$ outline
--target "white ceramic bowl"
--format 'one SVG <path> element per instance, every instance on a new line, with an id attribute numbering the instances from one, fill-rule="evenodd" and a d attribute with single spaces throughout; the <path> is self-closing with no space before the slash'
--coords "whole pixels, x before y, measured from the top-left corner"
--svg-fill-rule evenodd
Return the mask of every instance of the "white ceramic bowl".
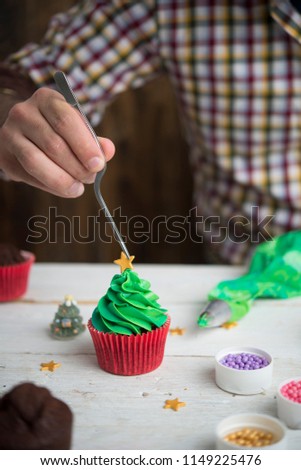
<path id="1" fill-rule="evenodd" d="M 301 377 L 294 377 L 284 381 L 278 386 L 277 391 L 277 412 L 279 419 L 285 423 L 289 428 L 294 429 L 301 429 L 301 404 L 293 401 L 285 397 L 281 392 L 281 388 L 285 385 L 293 381 L 301 382 Z"/>
<path id="2" fill-rule="evenodd" d="M 224 349 L 218 352 L 215 357 L 215 381 L 218 386 L 225 391 L 232 393 L 244 395 L 249 395 L 261 393 L 270 387 L 272 382 L 273 362 L 271 355 L 265 351 L 257 348 L 249 347 L 234 347 Z M 236 369 L 223 365 L 220 361 L 229 354 L 236 354 L 238 353 L 249 353 L 258 355 L 267 359 L 269 363 L 268 365 L 259 369 L 251 370 L 242 370 Z"/>
<path id="3" fill-rule="evenodd" d="M 241 413 L 243 414 L 232 415 L 226 418 L 219 423 L 216 429 L 216 450 L 236 450 L 240 449 L 249 450 L 253 449 L 260 450 L 258 449 L 266 450 L 287 449 L 287 430 L 284 424 L 279 420 L 268 415 L 261 414 Z M 226 441 L 224 437 L 231 433 L 245 428 L 252 428 L 272 433 L 274 437 L 273 441 L 270 445 L 259 447 L 254 447 L 240 446 L 232 442 Z"/>

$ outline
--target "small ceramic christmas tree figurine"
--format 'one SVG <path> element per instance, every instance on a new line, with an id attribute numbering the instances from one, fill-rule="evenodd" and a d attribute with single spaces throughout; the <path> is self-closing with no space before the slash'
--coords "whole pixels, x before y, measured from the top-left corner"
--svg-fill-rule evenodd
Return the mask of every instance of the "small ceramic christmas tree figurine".
<path id="1" fill-rule="evenodd" d="M 85 326 L 82 322 L 83 318 L 79 315 L 80 311 L 78 307 L 76 302 L 71 295 L 66 295 L 63 303 L 59 305 L 58 310 L 56 313 L 53 321 L 50 325 L 51 332 L 56 338 L 61 339 L 68 339 L 74 337 L 78 335 L 85 330 Z"/>

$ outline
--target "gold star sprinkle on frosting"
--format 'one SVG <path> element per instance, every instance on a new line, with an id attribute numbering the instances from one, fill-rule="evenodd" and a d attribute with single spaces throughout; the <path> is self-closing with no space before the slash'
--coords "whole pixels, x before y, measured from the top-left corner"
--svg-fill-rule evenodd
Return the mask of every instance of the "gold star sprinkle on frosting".
<path id="1" fill-rule="evenodd" d="M 177 328 L 170 329 L 170 334 L 173 335 L 180 335 L 182 336 L 186 331 L 186 329 L 185 328 L 181 328 L 177 327 Z"/>
<path id="2" fill-rule="evenodd" d="M 177 399 L 179 398 L 176 398 L 172 400 L 166 400 L 165 402 L 164 409 L 172 409 L 175 411 L 177 411 L 182 407 L 186 406 L 186 404 L 185 402 L 181 402 Z"/>
<path id="3" fill-rule="evenodd" d="M 120 259 L 114 260 L 114 263 L 120 266 L 121 270 L 121 273 L 125 271 L 127 269 L 133 269 L 132 261 L 134 260 L 135 256 L 130 256 L 128 259 L 124 252 L 121 252 L 121 256 Z"/>
<path id="4" fill-rule="evenodd" d="M 42 371 L 50 371 L 52 372 L 57 368 L 61 366 L 61 363 L 55 363 L 53 360 L 47 363 L 42 363 L 40 364 L 41 368 L 39 369 Z"/>

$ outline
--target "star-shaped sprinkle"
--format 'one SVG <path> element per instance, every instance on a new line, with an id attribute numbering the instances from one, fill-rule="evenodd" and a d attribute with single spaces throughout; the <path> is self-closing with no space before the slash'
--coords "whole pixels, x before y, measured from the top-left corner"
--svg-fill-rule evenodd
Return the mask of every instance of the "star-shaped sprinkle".
<path id="1" fill-rule="evenodd" d="M 182 407 L 186 406 L 186 404 L 185 402 L 181 402 L 177 399 L 179 398 L 176 398 L 172 400 L 166 400 L 165 403 L 164 408 L 167 409 L 172 409 L 175 411 L 177 411 Z"/>
<path id="2" fill-rule="evenodd" d="M 120 259 L 114 260 L 114 263 L 120 266 L 121 270 L 121 273 L 127 269 L 133 269 L 132 261 L 134 260 L 135 256 L 130 256 L 128 259 L 124 252 L 121 252 L 121 256 Z"/>
<path id="3" fill-rule="evenodd" d="M 64 299 L 64 301 L 63 305 L 67 306 L 68 307 L 72 306 L 73 305 L 77 305 L 77 303 L 74 299 L 72 295 L 66 295 Z"/>
<path id="4" fill-rule="evenodd" d="M 47 363 L 42 363 L 40 364 L 41 368 L 39 369 L 42 371 L 50 371 L 52 372 L 57 368 L 61 366 L 61 363 L 55 363 L 53 360 Z"/>
<path id="5" fill-rule="evenodd" d="M 236 322 L 226 322 L 222 324 L 221 327 L 226 329 L 230 329 L 237 326 L 239 324 Z"/>
<path id="6" fill-rule="evenodd" d="M 186 331 L 186 329 L 185 328 L 181 328 L 177 327 L 177 328 L 170 329 L 170 334 L 173 335 L 180 335 L 182 336 Z"/>

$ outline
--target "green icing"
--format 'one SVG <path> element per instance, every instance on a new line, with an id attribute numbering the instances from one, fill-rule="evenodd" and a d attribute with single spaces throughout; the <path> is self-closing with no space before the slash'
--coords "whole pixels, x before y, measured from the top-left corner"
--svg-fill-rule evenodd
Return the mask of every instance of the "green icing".
<path id="1" fill-rule="evenodd" d="M 232 315 L 229 321 L 237 321 L 244 317 L 250 309 L 255 299 L 260 298 L 273 298 L 286 299 L 301 295 L 301 230 L 290 232 L 280 235 L 272 240 L 264 242 L 257 246 L 255 250 L 247 273 L 239 278 L 220 282 L 215 288 L 211 290 L 208 296 L 209 300 L 219 299 L 227 302 L 231 309 Z"/>
<path id="2" fill-rule="evenodd" d="M 99 331 L 125 335 L 140 334 L 161 326 L 167 321 L 167 310 L 162 308 L 157 301 L 158 296 L 150 290 L 150 282 L 140 279 L 136 272 L 126 269 L 123 273 L 115 275 L 112 279 L 110 286 L 106 294 L 99 301 L 92 315 L 92 325 Z"/>

